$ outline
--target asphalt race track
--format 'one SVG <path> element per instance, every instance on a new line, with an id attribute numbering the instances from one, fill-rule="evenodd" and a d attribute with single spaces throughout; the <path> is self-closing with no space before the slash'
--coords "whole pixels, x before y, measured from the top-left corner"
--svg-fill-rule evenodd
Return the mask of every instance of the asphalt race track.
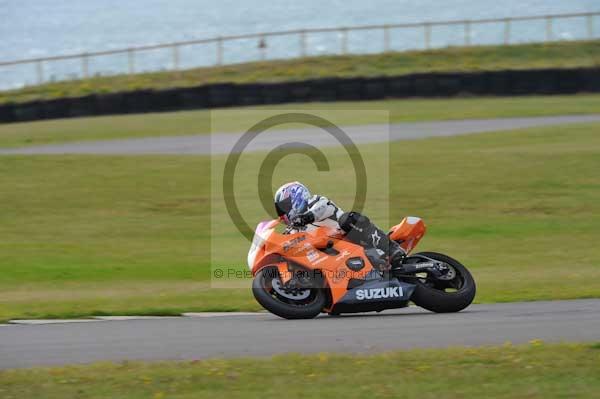
<path id="1" fill-rule="evenodd" d="M 579 116 L 564 116 L 467 120 L 408 123 L 401 123 L 389 125 L 370 125 L 343 127 L 343 130 L 355 144 L 373 143 L 434 137 L 449 136 L 474 133 L 511 130 L 530 127 L 590 122 L 600 122 L 600 115 L 581 115 Z M 211 135 L 172 136 L 98 141 L 90 141 L 28 147 L 13 149 L 0 149 L 0 154 L 156 154 L 229 154 L 242 133 L 215 133 Z M 339 145 L 338 141 L 326 132 L 316 128 L 275 130 L 259 136 L 248 145 L 246 151 L 270 150 L 280 145 L 293 142 L 300 142 L 319 147 Z"/>
<path id="2" fill-rule="evenodd" d="M 523 343 L 537 338 L 548 342 L 567 341 L 600 341 L 600 299 L 580 300 L 473 305 L 462 312 L 451 314 L 433 314 L 415 307 L 386 312 L 332 317 L 324 315 L 315 319 L 290 321 L 265 313 L 251 315 L 208 317 L 188 317 L 118 321 L 96 321 L 60 324 L 36 325 L 0 325 L 0 368 L 28 367 L 38 365 L 55 365 L 110 360 L 160 360 L 173 359 L 186 360 L 219 357 L 261 356 L 290 352 L 311 353 L 324 351 L 361 353 L 421 347 L 444 347 L 454 345 L 474 346 L 492 344 Z"/>
<path id="3" fill-rule="evenodd" d="M 444 347 L 454 345 L 472 345 L 501 344 L 507 341 L 522 343 L 534 339 L 549 341 L 600 341 L 600 299 L 473 305 L 459 314 L 434 314 L 415 307 L 394 311 L 336 317 L 323 316 L 313 320 L 287 321 L 266 313 L 212 317 L 181 317 L 104 321 L 96 320 L 36 325 L 0 324 L 0 369 L 113 360 L 177 360 L 219 357 L 260 356 L 292 352 L 306 353 L 327 351 L 360 353 L 421 347 Z M 529 127 L 590 122 L 600 122 L 600 115 L 517 118 L 409 123 L 347 127 L 343 129 L 356 144 L 507 130 Z M 0 154 L 148 154 L 152 153 L 175 154 L 227 154 L 242 135 L 235 133 L 221 133 L 212 135 L 146 138 L 60 144 L 0 150 Z M 248 151 L 269 150 L 280 144 L 298 141 L 318 146 L 337 145 L 336 140 L 318 129 L 296 129 L 258 136 L 248 147 Z"/>

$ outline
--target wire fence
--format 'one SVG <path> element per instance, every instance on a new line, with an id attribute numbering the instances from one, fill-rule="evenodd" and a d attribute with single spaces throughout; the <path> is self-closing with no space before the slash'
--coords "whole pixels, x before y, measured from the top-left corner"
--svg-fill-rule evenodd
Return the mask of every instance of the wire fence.
<path id="1" fill-rule="evenodd" d="M 308 56 L 377 53 L 437 48 L 450 46 L 503 45 L 531 42 L 545 42 L 563 40 L 593 40 L 600 36 L 600 12 L 578 13 L 471 20 L 456 20 L 410 23 L 293 30 L 227 36 L 74 54 L 0 62 L 0 88 L 5 89 L 49 82 L 90 78 L 96 76 L 164 71 L 177 71 L 196 67 L 215 66 L 247 62 L 308 57 Z"/>

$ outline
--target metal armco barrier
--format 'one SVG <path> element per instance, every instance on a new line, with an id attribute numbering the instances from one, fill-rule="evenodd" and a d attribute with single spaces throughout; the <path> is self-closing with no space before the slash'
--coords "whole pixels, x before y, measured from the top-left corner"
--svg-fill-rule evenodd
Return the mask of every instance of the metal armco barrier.
<path id="1" fill-rule="evenodd" d="M 239 84 L 228 83 L 162 90 L 143 90 L 114 93 L 0 105 L 0 122 L 15 122 L 74 117 L 197 109 L 207 109 L 223 107 L 302 102 L 321 102 L 420 97 L 449 97 L 467 95 L 484 95 L 493 96 L 547 94 L 568 94 L 582 92 L 600 92 L 600 68 L 576 68 L 568 69 L 512 70 L 481 72 L 416 74 L 392 77 L 353 78 L 330 78 L 291 82 Z"/>

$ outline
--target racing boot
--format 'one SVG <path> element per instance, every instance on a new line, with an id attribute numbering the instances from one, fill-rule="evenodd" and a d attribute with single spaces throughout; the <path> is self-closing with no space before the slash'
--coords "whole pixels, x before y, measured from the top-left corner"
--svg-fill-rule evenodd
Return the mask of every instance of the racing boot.
<path id="1" fill-rule="evenodd" d="M 405 250 L 395 241 L 389 239 L 389 254 L 391 269 L 395 269 L 402 268 L 402 263 L 407 254 Z"/>

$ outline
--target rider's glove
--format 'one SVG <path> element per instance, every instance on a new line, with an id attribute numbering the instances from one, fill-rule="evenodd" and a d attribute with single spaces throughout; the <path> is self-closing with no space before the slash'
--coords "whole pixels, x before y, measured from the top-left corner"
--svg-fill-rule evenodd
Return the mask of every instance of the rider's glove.
<path id="1" fill-rule="evenodd" d="M 292 224 L 299 227 L 304 226 L 311 223 L 315 221 L 314 215 L 313 213 L 309 211 L 297 216 L 292 220 Z"/>

